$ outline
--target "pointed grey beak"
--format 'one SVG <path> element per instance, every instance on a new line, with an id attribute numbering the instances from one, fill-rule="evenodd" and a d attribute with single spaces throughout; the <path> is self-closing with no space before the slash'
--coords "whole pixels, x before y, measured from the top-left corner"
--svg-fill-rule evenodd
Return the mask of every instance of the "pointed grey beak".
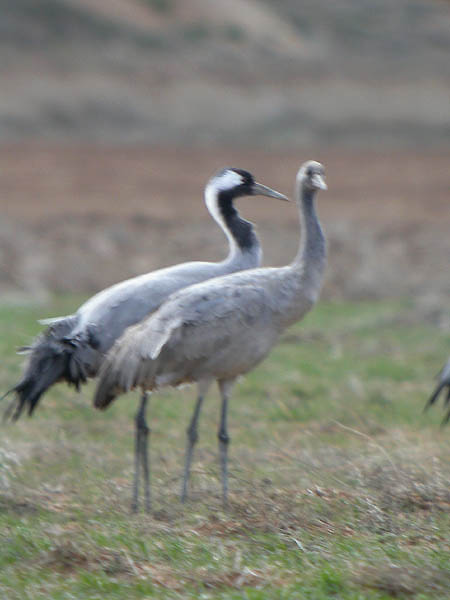
<path id="1" fill-rule="evenodd" d="M 258 183 L 253 183 L 251 190 L 251 195 L 262 195 L 286 201 L 289 201 L 289 198 L 282 194 L 262 184 Z"/>
<path id="2" fill-rule="evenodd" d="M 318 174 L 314 174 L 311 180 L 312 184 L 316 189 L 327 190 L 328 188 L 327 183 L 326 185 L 325 181 L 322 176 Z"/>

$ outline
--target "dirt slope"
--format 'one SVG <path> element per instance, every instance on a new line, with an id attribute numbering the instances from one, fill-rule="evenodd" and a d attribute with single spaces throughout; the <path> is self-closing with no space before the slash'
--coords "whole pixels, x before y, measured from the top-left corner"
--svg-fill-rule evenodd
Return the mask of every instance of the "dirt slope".
<path id="1" fill-rule="evenodd" d="M 431 0 L 345 0 L 331 3 L 327 0 L 249 0 L 160 0 L 113 0 L 0 0 L 0 36 L 2 92 L 0 100 L 0 140 L 40 139 L 66 141 L 138 142 L 155 145 L 176 143 L 187 146 L 223 143 L 237 146 L 296 147 L 320 144 L 403 147 L 448 145 L 450 130 L 450 60 L 450 4 Z"/>

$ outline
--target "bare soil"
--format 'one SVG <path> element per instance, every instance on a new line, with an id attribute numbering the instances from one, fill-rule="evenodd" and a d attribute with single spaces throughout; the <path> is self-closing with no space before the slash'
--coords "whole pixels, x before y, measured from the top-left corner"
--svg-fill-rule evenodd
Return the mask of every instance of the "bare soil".
<path id="1" fill-rule="evenodd" d="M 304 159 L 315 158 L 325 163 L 329 190 L 318 198 L 319 210 L 330 244 L 328 278 L 324 292 L 327 297 L 374 297 L 408 295 L 439 299 L 450 291 L 448 272 L 450 244 L 449 164 L 450 152 L 387 152 L 320 150 L 304 153 L 256 150 L 156 148 L 117 146 L 17 144 L 0 147 L 0 288 L 4 297 L 14 294 L 46 294 L 53 291 L 91 293 L 117 281 L 161 266 L 191 259 L 220 259 L 227 250 L 224 238 L 211 221 L 202 200 L 203 186 L 212 172 L 224 166 L 237 166 L 251 170 L 259 181 L 291 196 L 296 171 Z M 266 265 L 287 263 L 295 253 L 298 237 L 296 208 L 265 198 L 239 200 L 239 209 L 257 225 L 263 241 Z"/>

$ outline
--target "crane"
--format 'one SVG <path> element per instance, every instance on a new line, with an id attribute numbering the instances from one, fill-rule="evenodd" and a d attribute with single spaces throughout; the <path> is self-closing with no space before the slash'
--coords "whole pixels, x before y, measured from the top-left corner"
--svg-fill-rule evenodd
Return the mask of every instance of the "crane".
<path id="1" fill-rule="evenodd" d="M 141 321 L 156 310 L 170 294 L 184 287 L 208 279 L 259 265 L 262 257 L 261 248 L 252 223 L 242 218 L 233 203 L 238 197 L 262 195 L 287 201 L 286 196 L 256 181 L 250 172 L 236 168 L 225 168 L 216 173 L 208 182 L 205 188 L 205 202 L 212 217 L 225 233 L 229 246 L 228 256 L 222 262 L 189 262 L 158 270 L 121 282 L 98 293 L 88 300 L 72 315 L 41 321 L 49 327 L 36 338 L 30 346 L 20 349 L 29 356 L 22 378 L 7 394 L 13 392 L 15 397 L 4 416 L 16 421 L 26 406 L 29 416 L 33 413 L 43 393 L 58 381 L 65 381 L 78 389 L 91 377 L 95 377 L 107 352 L 128 327 Z M 147 453 L 148 428 L 146 422 L 147 395 L 143 393 L 135 419 L 135 478 L 132 508 L 138 510 L 139 467 L 142 462 L 144 478 L 148 480 Z"/>
<path id="2" fill-rule="evenodd" d="M 186 497 L 193 449 L 197 439 L 197 426 L 204 395 L 213 381 L 217 381 L 221 397 L 221 414 L 218 435 L 221 468 L 223 505 L 227 506 L 228 490 L 228 447 L 230 441 L 227 424 L 228 405 L 234 383 L 239 376 L 249 372 L 266 357 L 285 329 L 302 318 L 317 301 L 321 287 L 326 263 L 326 242 L 315 209 L 314 200 L 317 190 L 326 189 L 323 166 L 315 161 L 308 161 L 301 166 L 296 176 L 296 195 L 301 225 L 300 247 L 291 265 L 278 268 L 257 268 L 221 277 L 188 287 L 175 293 L 149 318 L 128 330 L 114 345 L 102 365 L 93 404 L 100 409 L 106 409 L 117 396 L 139 386 L 144 391 L 152 391 L 163 387 L 198 382 L 199 394 L 194 413 L 188 429 L 188 441 L 181 493 L 182 501 Z"/>

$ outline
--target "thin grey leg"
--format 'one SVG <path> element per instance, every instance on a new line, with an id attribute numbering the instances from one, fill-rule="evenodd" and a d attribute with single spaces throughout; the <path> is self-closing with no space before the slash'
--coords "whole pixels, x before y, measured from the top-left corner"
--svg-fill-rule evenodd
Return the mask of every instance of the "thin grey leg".
<path id="1" fill-rule="evenodd" d="M 140 456 L 141 438 L 141 434 L 139 429 L 137 425 L 137 414 L 135 420 L 135 428 L 134 461 L 134 469 L 133 486 L 131 510 L 134 514 L 138 511 L 139 497 L 139 482 L 140 478 L 139 474 L 140 470 Z"/>
<path id="2" fill-rule="evenodd" d="M 187 497 L 187 490 L 192 459 L 193 449 L 198 440 L 198 420 L 204 398 L 203 396 L 198 396 L 193 414 L 188 428 L 187 429 L 187 439 L 185 461 L 183 478 L 181 496 L 181 502 L 184 503 Z"/>
<path id="3" fill-rule="evenodd" d="M 138 410 L 135 417 L 135 469 L 133 487 L 132 512 L 137 512 L 139 503 L 139 490 L 140 466 L 142 465 L 144 480 L 145 508 L 146 512 L 150 512 L 151 505 L 149 464 L 148 453 L 148 438 L 150 431 L 146 421 L 146 412 L 148 397 L 147 392 L 143 392 Z"/>
<path id="4" fill-rule="evenodd" d="M 447 394 L 444 404 L 444 406 L 450 406 L 450 385 L 448 384 L 447 383 L 448 387 Z"/>
<path id="5" fill-rule="evenodd" d="M 198 383 L 197 402 L 188 428 L 187 429 L 187 438 L 185 460 L 181 496 L 181 502 L 184 503 L 187 497 L 187 493 L 190 475 L 190 471 L 194 447 L 198 440 L 198 422 L 204 398 L 211 384 L 211 380 L 203 380 Z"/>
<path id="6" fill-rule="evenodd" d="M 450 385 L 449 385 L 446 398 L 444 403 L 444 407 L 449 407 L 449 408 L 441 424 L 442 426 L 447 424 L 450 420 Z"/>
<path id="7" fill-rule="evenodd" d="M 439 396 L 442 390 L 445 386 L 445 382 L 440 382 L 427 402 L 424 408 L 424 412 L 427 410 L 435 403 Z"/>
<path id="8" fill-rule="evenodd" d="M 228 402 L 234 382 L 234 380 L 230 380 L 226 381 L 219 381 L 219 387 L 222 399 L 221 406 L 221 416 L 218 434 L 222 481 L 222 492 L 223 506 L 226 508 L 228 504 L 228 447 L 230 442 L 230 438 L 228 434 L 227 422 Z"/>
<path id="9" fill-rule="evenodd" d="M 144 480 L 145 508 L 146 513 L 150 513 L 151 507 L 150 475 L 150 465 L 148 444 L 149 440 L 149 436 L 151 431 L 146 422 L 146 407 L 148 398 L 148 394 L 144 392 L 142 403 L 144 405 L 144 409 L 142 413 L 142 430 L 141 451 Z"/>

